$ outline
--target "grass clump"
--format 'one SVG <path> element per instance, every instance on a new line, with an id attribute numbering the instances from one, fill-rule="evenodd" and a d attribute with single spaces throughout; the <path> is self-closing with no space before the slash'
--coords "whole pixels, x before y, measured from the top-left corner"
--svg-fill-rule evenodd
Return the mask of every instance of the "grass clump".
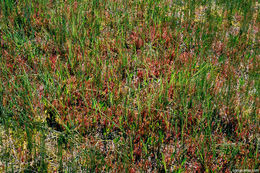
<path id="1" fill-rule="evenodd" d="M 224 1 L 220 0 L 196 1 L 163 0 L 159 1 L 121 0 L 114 1 L 58 0 L 53 1 L 41 0 L 37 1 L 25 0 L 18 1 L 10 0 L 0 0 L 0 126 L 1 130 L 0 143 L 0 172 L 173 172 L 222 172 L 238 170 L 259 170 L 259 164 L 259 36 L 258 32 L 259 14 L 259 3 L 254 0 L 240 0 Z"/>

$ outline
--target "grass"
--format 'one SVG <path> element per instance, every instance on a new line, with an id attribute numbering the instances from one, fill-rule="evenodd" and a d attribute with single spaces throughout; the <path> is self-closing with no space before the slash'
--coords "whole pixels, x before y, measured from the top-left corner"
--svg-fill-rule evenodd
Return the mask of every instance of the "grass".
<path id="1" fill-rule="evenodd" d="M 111 1 L 91 0 L 41 0 L 37 1 L 27 0 L 0 0 L 0 126 L 1 130 L 0 141 L 0 172 L 176 172 L 228 172 L 236 170 L 251 170 L 255 171 L 259 169 L 259 48 L 259 2 L 252 0 L 234 0 L 226 1 L 220 0 L 198 1 L 165 0 L 129 1 L 123 0 Z"/>

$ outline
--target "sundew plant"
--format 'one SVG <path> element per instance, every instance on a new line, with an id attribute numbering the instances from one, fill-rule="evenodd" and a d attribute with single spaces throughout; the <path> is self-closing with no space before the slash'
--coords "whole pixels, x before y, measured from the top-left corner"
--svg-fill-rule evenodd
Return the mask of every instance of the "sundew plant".
<path id="1" fill-rule="evenodd" d="M 255 0 L 0 0 L 0 172 L 166 172 L 259 172 L 259 122 L 260 114 L 259 91 L 259 25 L 259 2 Z"/>

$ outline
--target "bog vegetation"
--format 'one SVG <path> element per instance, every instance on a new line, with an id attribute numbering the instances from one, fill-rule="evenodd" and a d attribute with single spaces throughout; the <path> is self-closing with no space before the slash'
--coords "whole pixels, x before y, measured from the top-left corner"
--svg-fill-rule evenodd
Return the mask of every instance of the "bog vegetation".
<path id="1" fill-rule="evenodd" d="M 246 169 L 255 170 L 259 169 L 259 45 L 259 1 L 252 0 L 132 0 L 0 0 L 0 167 L 0 172 L 180 172 L 222 172 Z"/>

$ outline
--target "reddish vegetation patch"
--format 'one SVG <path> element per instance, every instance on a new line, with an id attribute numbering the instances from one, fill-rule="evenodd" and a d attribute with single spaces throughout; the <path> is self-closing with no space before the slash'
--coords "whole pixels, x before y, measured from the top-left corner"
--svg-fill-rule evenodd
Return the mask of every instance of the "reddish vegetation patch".
<path id="1" fill-rule="evenodd" d="M 258 79 L 259 63 L 253 34 L 257 29 L 254 15 L 250 13 L 243 15 L 251 17 L 249 22 L 241 13 L 247 13 L 237 7 L 234 14 L 224 7 L 222 14 L 207 5 L 193 5 L 206 11 L 204 15 L 206 21 L 194 19 L 191 1 L 183 6 L 167 1 L 163 3 L 155 1 L 134 2 L 101 2 L 97 1 L 83 2 L 59 2 L 51 1 L 44 5 L 40 2 L 33 2 L 34 8 L 30 9 L 19 2 L 11 8 L 2 6 L 7 2 L 3 1 L 0 5 L 5 11 L 0 13 L 0 18 L 7 22 L 0 30 L 0 57 L 0 102 L 0 115 L 4 117 L 0 125 L 7 129 L 12 128 L 10 135 L 13 149 L 9 151 L 10 145 L 5 145 L 6 154 L 17 151 L 18 155 L 4 162 L 16 161 L 15 165 L 23 165 L 24 168 L 40 167 L 38 171 L 63 171 L 71 166 L 75 172 L 86 170 L 93 172 L 175 172 L 229 172 L 237 168 L 258 169 L 258 152 L 259 116 Z M 236 21 L 249 31 L 232 32 Z M 54 164 L 56 168 L 49 168 Z"/>

